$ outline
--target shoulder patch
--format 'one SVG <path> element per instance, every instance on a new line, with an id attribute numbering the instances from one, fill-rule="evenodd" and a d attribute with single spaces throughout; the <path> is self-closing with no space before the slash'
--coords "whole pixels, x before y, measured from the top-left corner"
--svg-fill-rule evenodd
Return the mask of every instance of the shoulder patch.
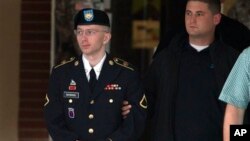
<path id="1" fill-rule="evenodd" d="M 62 63 L 58 65 L 53 68 L 57 68 L 68 63 L 72 62 L 75 58 L 76 57 L 71 57 L 70 60 L 66 61 L 68 60 L 64 60 L 61 62 Z"/>
<path id="2" fill-rule="evenodd" d="M 134 71 L 134 69 L 131 64 L 126 61 L 123 60 L 118 58 L 113 58 L 113 59 L 116 64 L 131 70 Z"/>

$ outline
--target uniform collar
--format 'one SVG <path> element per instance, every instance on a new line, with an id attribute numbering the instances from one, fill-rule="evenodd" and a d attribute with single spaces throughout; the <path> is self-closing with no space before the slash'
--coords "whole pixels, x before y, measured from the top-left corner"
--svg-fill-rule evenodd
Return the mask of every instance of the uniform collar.
<path id="1" fill-rule="evenodd" d="M 101 70 L 107 55 L 106 56 L 106 52 L 105 54 L 98 64 L 93 67 L 94 70 L 97 76 L 97 79 L 99 77 Z M 82 57 L 84 68 L 87 75 L 91 70 L 92 68 L 89 62 L 84 56 L 83 54 Z"/>

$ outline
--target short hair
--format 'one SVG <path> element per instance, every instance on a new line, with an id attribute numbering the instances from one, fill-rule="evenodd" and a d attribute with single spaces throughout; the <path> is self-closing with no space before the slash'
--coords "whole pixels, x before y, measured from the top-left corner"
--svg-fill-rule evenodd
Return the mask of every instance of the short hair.
<path id="1" fill-rule="evenodd" d="M 191 1 L 196 1 L 203 2 L 208 4 L 208 8 L 210 9 L 213 14 L 217 14 L 221 12 L 221 4 L 220 0 L 188 0 L 188 2 Z"/>

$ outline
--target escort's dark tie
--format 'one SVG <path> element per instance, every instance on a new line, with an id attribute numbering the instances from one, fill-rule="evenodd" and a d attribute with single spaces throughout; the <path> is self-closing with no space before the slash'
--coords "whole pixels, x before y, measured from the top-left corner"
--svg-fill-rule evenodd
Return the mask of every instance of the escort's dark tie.
<path id="1" fill-rule="evenodd" d="M 92 68 L 90 72 L 90 76 L 89 85 L 91 92 L 92 93 L 93 93 L 95 85 L 97 81 L 96 79 L 96 75 L 94 69 Z"/>

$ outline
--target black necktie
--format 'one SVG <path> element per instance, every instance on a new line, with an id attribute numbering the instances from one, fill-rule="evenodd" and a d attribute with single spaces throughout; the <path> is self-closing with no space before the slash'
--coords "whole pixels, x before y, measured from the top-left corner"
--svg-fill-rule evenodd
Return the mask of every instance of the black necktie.
<path id="1" fill-rule="evenodd" d="M 90 76 L 89 85 L 91 92 L 92 94 L 94 89 L 94 88 L 97 81 L 96 79 L 96 75 L 94 69 L 92 68 L 90 72 Z"/>

